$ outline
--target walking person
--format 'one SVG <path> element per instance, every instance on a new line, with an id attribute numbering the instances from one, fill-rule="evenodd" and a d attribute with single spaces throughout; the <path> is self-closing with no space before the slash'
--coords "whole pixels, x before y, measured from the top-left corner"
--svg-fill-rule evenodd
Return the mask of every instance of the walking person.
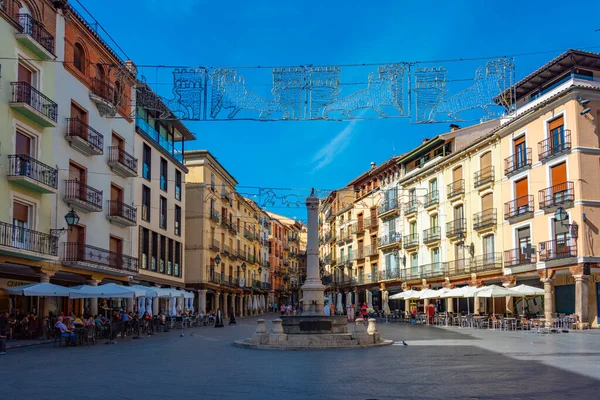
<path id="1" fill-rule="evenodd" d="M 0 355 L 6 355 L 6 341 L 8 340 L 9 330 L 9 324 L 8 315 L 7 311 L 0 316 Z"/>

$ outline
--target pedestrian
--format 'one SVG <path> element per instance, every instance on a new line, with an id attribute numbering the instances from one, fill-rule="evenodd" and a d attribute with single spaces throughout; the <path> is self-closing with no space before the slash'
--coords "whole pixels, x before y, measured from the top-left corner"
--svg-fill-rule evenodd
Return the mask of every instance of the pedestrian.
<path id="1" fill-rule="evenodd" d="M 284 315 L 286 311 L 286 309 L 285 305 L 281 304 L 280 309 L 281 316 L 285 316 Z"/>
<path id="2" fill-rule="evenodd" d="M 0 315 L 0 355 L 6 355 L 6 342 L 8 338 L 9 332 L 9 322 L 8 318 L 9 314 L 5 312 Z"/>
<path id="3" fill-rule="evenodd" d="M 362 307 L 361 308 L 361 318 L 366 319 L 367 317 L 367 310 L 368 308 L 366 303 L 363 303 Z"/>
<path id="4" fill-rule="evenodd" d="M 430 303 L 427 308 L 427 312 L 428 322 L 429 324 L 433 324 L 434 320 L 435 311 L 435 307 L 433 303 Z"/>

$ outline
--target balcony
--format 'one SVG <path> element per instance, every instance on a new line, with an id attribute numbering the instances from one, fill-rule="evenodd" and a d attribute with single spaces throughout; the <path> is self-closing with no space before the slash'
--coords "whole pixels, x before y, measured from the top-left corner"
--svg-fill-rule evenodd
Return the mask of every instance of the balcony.
<path id="1" fill-rule="evenodd" d="M 237 235 L 238 231 L 238 230 L 234 223 L 231 223 L 228 228 L 229 232 L 234 235 Z"/>
<path id="2" fill-rule="evenodd" d="M 134 257 L 124 255 L 120 252 L 116 252 L 76 242 L 68 242 L 64 244 L 64 249 L 63 264 L 82 269 L 94 271 L 100 270 L 119 275 L 127 276 L 138 273 L 138 259 Z"/>
<path id="3" fill-rule="evenodd" d="M 446 275 L 448 268 L 448 262 L 438 262 L 436 263 L 427 264 L 421 266 L 420 278 L 429 278 L 442 277 Z"/>
<path id="4" fill-rule="evenodd" d="M 210 214 L 210 219 L 215 222 L 218 223 L 220 219 L 220 213 L 214 209 L 211 209 Z"/>
<path id="5" fill-rule="evenodd" d="M 407 249 L 415 247 L 419 245 L 419 237 L 418 233 L 411 233 L 413 234 L 406 235 L 404 236 L 403 241 L 403 246 L 406 250 Z"/>
<path id="6" fill-rule="evenodd" d="M 65 138 L 70 144 L 74 148 L 86 156 L 103 154 L 103 135 L 88 125 L 78 118 L 67 118 L 67 132 Z"/>
<path id="7" fill-rule="evenodd" d="M 560 240 L 552 240 L 544 242 L 540 242 L 538 246 L 539 250 L 539 261 L 544 262 L 549 262 L 555 260 L 560 260 L 568 258 L 577 257 L 577 242 L 573 239 L 562 239 Z"/>
<path id="8" fill-rule="evenodd" d="M 502 254 L 498 252 L 496 253 L 490 253 L 474 257 L 470 259 L 461 259 L 450 261 L 448 264 L 448 276 L 467 275 L 472 273 L 493 272 L 502 273 Z"/>
<path id="9" fill-rule="evenodd" d="M 366 253 L 364 248 L 359 248 L 357 251 L 356 260 L 365 262 L 364 261 L 365 258 L 367 253 Z"/>
<path id="10" fill-rule="evenodd" d="M 366 228 L 365 227 L 364 219 L 359 219 L 357 223 L 357 228 L 355 233 L 358 234 L 362 234 L 364 233 Z"/>
<path id="11" fill-rule="evenodd" d="M 115 173 L 123 177 L 137 177 L 138 160 L 117 146 L 109 147 L 110 154 L 108 164 Z"/>
<path id="12" fill-rule="evenodd" d="M 212 239 L 209 245 L 209 249 L 218 252 L 220 252 L 220 244 L 218 240 Z"/>
<path id="13" fill-rule="evenodd" d="M 494 182 L 494 166 L 488 166 L 474 173 L 474 188 L 479 188 L 480 190 L 491 186 Z"/>
<path id="14" fill-rule="evenodd" d="M 505 203 L 504 219 L 512 223 L 521 221 L 532 217 L 534 212 L 534 204 L 533 195 L 529 195 L 527 196 L 523 196 L 514 200 Z"/>
<path id="15" fill-rule="evenodd" d="M 223 251 L 222 249 L 223 254 L 229 257 L 231 256 L 231 251 L 229 246 L 225 244 L 223 244 Z"/>
<path id="16" fill-rule="evenodd" d="M 382 236 L 378 237 L 378 247 L 382 248 L 390 246 L 394 246 L 396 245 L 400 246 L 402 242 L 402 237 L 400 232 L 393 232 Z"/>
<path id="17" fill-rule="evenodd" d="M 383 218 L 385 216 L 390 216 L 399 213 L 400 209 L 400 203 L 399 199 L 389 199 L 379 206 L 378 213 L 380 218 Z"/>
<path id="18" fill-rule="evenodd" d="M 377 217 L 373 217 L 370 219 L 370 223 L 366 226 L 372 231 L 376 231 L 378 228 L 378 219 Z"/>
<path id="19" fill-rule="evenodd" d="M 512 249 L 504 251 L 504 265 L 506 268 L 511 267 L 534 264 L 536 263 L 536 251 L 534 246 L 531 254 L 527 254 L 523 252 L 524 249 L 520 248 Z"/>
<path id="20" fill-rule="evenodd" d="M 466 219 L 462 218 L 464 219 L 458 219 L 447 223 L 446 233 L 446 237 L 450 238 L 454 238 L 459 236 L 461 234 L 465 235 L 466 231 Z"/>
<path id="21" fill-rule="evenodd" d="M 6 254 L 36 260 L 58 260 L 58 240 L 57 236 L 32 230 L 4 222 L 0 222 L 0 254 Z"/>
<path id="22" fill-rule="evenodd" d="M 430 244 L 435 243 L 441 240 L 441 227 L 437 226 L 430 228 L 423 231 L 423 243 L 426 244 Z"/>
<path id="23" fill-rule="evenodd" d="M 43 127 L 57 127 L 58 105 L 29 84 L 25 82 L 11 82 L 13 92 L 10 104 L 11 108 Z"/>
<path id="24" fill-rule="evenodd" d="M 555 210 L 559 207 L 567 208 L 573 206 L 574 200 L 574 186 L 573 182 L 566 182 L 539 191 L 539 207 L 547 212 Z"/>
<path id="25" fill-rule="evenodd" d="M 512 176 L 524 170 L 531 168 L 532 162 L 532 149 L 528 147 L 524 153 L 517 153 L 505 159 L 505 175 L 508 177 Z"/>
<path id="26" fill-rule="evenodd" d="M 22 154 L 18 155 L 9 155 L 9 170 L 7 175 L 7 179 L 12 182 L 20 185 L 26 188 L 39 193 L 57 193 L 57 170 L 26 155 Z"/>
<path id="27" fill-rule="evenodd" d="M 152 141 L 159 147 L 175 161 L 182 165 L 183 165 L 183 154 L 178 150 L 174 146 L 174 145 L 164 138 L 140 116 L 136 116 L 136 131 Z"/>
<path id="28" fill-rule="evenodd" d="M 382 270 L 379 278 L 382 280 L 388 280 L 399 279 L 403 276 L 401 276 L 401 272 L 398 267 L 387 270 L 387 268 Z"/>
<path id="29" fill-rule="evenodd" d="M 440 191 L 436 190 L 430 192 L 425 195 L 424 201 L 424 205 L 423 203 L 425 209 L 430 209 L 437 206 L 439 203 L 439 192 Z"/>
<path id="30" fill-rule="evenodd" d="M 448 185 L 447 188 L 448 193 L 447 194 L 447 198 L 450 199 L 464 194 L 465 190 L 465 183 L 464 179 L 460 179 Z"/>
<path id="31" fill-rule="evenodd" d="M 112 116 L 116 115 L 117 109 L 117 105 L 120 101 L 119 96 L 121 96 L 109 82 L 93 77 L 91 90 L 89 96 L 90 99 L 95 103 L 100 115 L 104 116 L 105 115 Z"/>
<path id="32" fill-rule="evenodd" d="M 373 246 L 368 246 L 365 248 L 365 252 L 367 256 L 372 257 L 378 256 L 378 250 L 377 246 Z"/>
<path id="33" fill-rule="evenodd" d="M 85 212 L 98 212 L 102 211 L 102 204 L 103 192 L 93 188 L 77 180 L 67 180 L 65 183 L 65 192 L 64 201 L 71 206 Z"/>
<path id="34" fill-rule="evenodd" d="M 497 219 L 497 214 L 496 209 L 489 209 L 473 215 L 473 229 L 479 231 L 496 227 Z"/>
<path id="35" fill-rule="evenodd" d="M 18 22 L 22 29 L 15 34 L 15 38 L 22 44 L 30 50 L 43 61 L 52 60 L 56 57 L 54 56 L 55 40 L 53 36 L 45 29 L 43 24 L 35 19 L 29 14 L 18 14 L 16 15 Z"/>
<path id="36" fill-rule="evenodd" d="M 468 274 L 470 274 L 470 260 L 462 258 L 464 259 L 458 259 L 450 261 L 448 263 L 447 275 L 450 277 Z"/>
<path id="37" fill-rule="evenodd" d="M 413 214 L 415 214 L 418 210 L 418 203 L 416 199 L 411 199 L 407 204 L 404 209 L 404 213 L 407 218 L 408 218 Z"/>
<path id="38" fill-rule="evenodd" d="M 324 240 L 325 238 L 325 243 L 329 243 L 333 241 L 336 241 L 336 239 L 335 235 L 332 234 L 332 232 L 326 232 L 325 235 Z"/>
<path id="39" fill-rule="evenodd" d="M 570 130 L 564 130 L 563 135 L 554 135 L 538 143 L 539 160 L 543 162 L 559 156 L 571 150 L 571 134 Z"/>
<path id="40" fill-rule="evenodd" d="M 207 278 L 207 282 L 219 285 L 221 284 L 221 273 L 215 271 L 216 266 L 214 265 L 210 265 L 206 272 Z"/>
<path id="41" fill-rule="evenodd" d="M 119 200 L 108 200 L 109 211 L 107 217 L 110 220 L 122 226 L 137 226 L 137 211 L 135 207 L 126 204 Z"/>
<path id="42" fill-rule="evenodd" d="M 255 236 L 253 232 L 247 229 L 245 229 L 244 232 L 244 236 L 247 240 L 252 241 L 256 240 L 255 239 Z"/>
<path id="43" fill-rule="evenodd" d="M 231 225 L 229 221 L 227 221 L 224 217 L 221 221 L 221 226 L 225 229 L 229 230 L 229 229 Z"/>

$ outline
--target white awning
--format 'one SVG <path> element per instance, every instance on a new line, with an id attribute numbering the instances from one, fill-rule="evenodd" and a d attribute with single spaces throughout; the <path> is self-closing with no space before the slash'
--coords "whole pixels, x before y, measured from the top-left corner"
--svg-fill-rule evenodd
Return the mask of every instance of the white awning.
<path id="1" fill-rule="evenodd" d="M 496 285 L 485 286 L 480 288 L 474 293 L 474 297 L 483 297 L 488 298 L 493 297 L 491 298 L 499 297 L 514 296 L 518 297 L 522 295 L 519 292 L 509 289 Z"/>
<path id="2" fill-rule="evenodd" d="M 447 291 L 449 290 L 447 289 L 443 288 L 439 290 L 429 289 L 423 290 L 420 296 L 420 299 L 433 299 L 438 298 Z"/>
<path id="3" fill-rule="evenodd" d="M 4 289 L 5 292 L 12 295 L 29 296 L 52 297 L 68 297 L 70 292 L 72 288 L 65 287 L 46 282 L 42 282 L 40 283 L 36 283 L 20 286 Z"/>
<path id="4" fill-rule="evenodd" d="M 544 295 L 544 289 L 538 288 L 532 286 L 526 285 L 523 284 L 509 289 L 518 292 L 523 296 L 535 296 Z"/>
<path id="5" fill-rule="evenodd" d="M 122 298 L 129 298 L 144 297 L 147 291 L 119 285 L 112 283 L 97 286 L 83 285 L 72 288 L 68 296 L 73 299 L 82 298 L 105 298 L 109 299 Z"/>

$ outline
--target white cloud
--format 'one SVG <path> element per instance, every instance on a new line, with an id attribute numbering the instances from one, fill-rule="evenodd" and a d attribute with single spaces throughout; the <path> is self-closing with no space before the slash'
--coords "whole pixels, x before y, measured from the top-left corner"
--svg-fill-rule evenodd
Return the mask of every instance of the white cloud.
<path id="1" fill-rule="evenodd" d="M 345 150 L 349 143 L 354 132 L 354 126 L 359 121 L 355 120 L 351 122 L 328 143 L 315 153 L 311 161 L 318 164 L 312 169 L 312 172 L 319 170 L 328 165 L 341 153 Z"/>

